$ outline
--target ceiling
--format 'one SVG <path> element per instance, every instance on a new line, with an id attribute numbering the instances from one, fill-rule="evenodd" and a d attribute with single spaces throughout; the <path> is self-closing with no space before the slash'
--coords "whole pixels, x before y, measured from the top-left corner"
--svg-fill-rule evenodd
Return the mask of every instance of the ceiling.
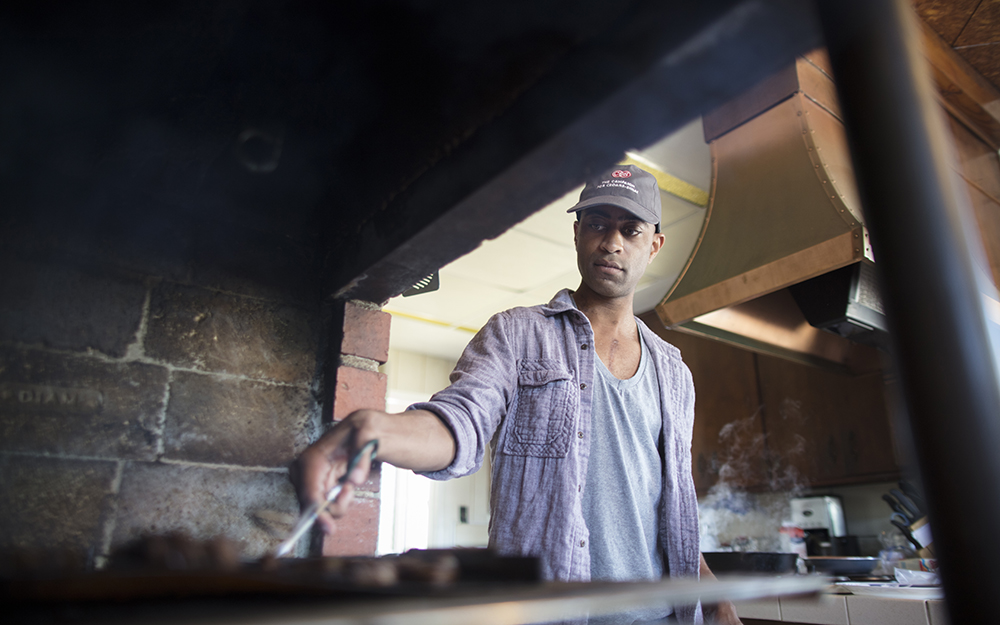
<path id="1" fill-rule="evenodd" d="M 478 249 L 442 268 L 440 290 L 415 296 L 392 298 L 384 308 L 393 315 L 392 347 L 453 360 L 457 359 L 472 336 L 496 312 L 515 306 L 528 306 L 546 302 L 561 288 L 575 288 L 579 283 L 572 238 L 572 216 L 566 213 L 579 196 L 579 187 L 494 240 L 484 242 Z M 916 12 L 942 39 L 994 85 L 1000 87 L 1000 2 L 993 0 L 915 0 Z M 634 308 L 638 314 L 652 309 L 670 287 L 685 264 L 704 221 L 704 208 L 661 190 L 664 209 L 663 231 L 668 241 L 639 284 Z M 708 146 L 704 143 L 700 118 L 651 147 L 629 153 L 641 162 L 705 191 L 710 188 L 711 168 Z"/>
<path id="2" fill-rule="evenodd" d="M 442 268 L 439 290 L 409 297 L 398 296 L 389 301 L 384 309 L 393 314 L 391 340 L 393 348 L 456 360 L 472 336 L 496 312 L 517 306 L 531 306 L 549 301 L 559 289 L 578 287 L 579 281 L 572 232 L 574 216 L 565 212 L 576 203 L 582 186 L 547 206 L 494 240 L 484 242 L 479 248 Z M 662 211 L 661 231 L 666 235 L 666 243 L 641 280 L 636 294 L 635 309 L 637 313 L 651 310 L 675 280 L 689 256 L 702 226 L 705 214 L 705 207 L 661 189 Z M 699 118 L 646 149 L 630 152 L 629 156 L 648 169 L 654 169 L 665 178 L 690 184 L 706 196 L 711 178 L 710 157 Z"/>
<path id="3" fill-rule="evenodd" d="M 946 43 L 995 86 L 1000 87 L 1000 3 L 995 0 L 916 0 L 915 5 L 918 14 Z"/>

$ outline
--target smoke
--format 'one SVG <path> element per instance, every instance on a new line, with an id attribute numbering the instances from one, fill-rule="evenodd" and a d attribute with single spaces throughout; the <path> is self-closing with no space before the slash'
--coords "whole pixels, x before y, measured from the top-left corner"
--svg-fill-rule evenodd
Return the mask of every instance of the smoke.
<path id="1" fill-rule="evenodd" d="M 779 446 L 772 436 L 766 445 L 770 468 L 768 485 L 772 492 L 785 491 L 791 497 L 799 496 L 808 486 L 808 481 L 801 473 L 798 467 L 800 461 L 804 456 L 806 448 L 806 438 L 797 432 L 804 431 L 805 418 L 802 413 L 801 401 L 785 398 L 781 403 L 777 414 L 781 432 L 792 432 L 790 441 L 786 440 Z"/>
<path id="2" fill-rule="evenodd" d="M 700 503 L 701 551 L 754 551 L 777 552 L 782 551 L 780 533 L 782 522 L 788 519 L 790 514 L 789 495 L 785 493 L 750 493 L 721 481 L 711 488 L 708 494 Z"/>
<path id="3" fill-rule="evenodd" d="M 809 484 L 798 468 L 805 451 L 805 438 L 798 433 L 804 420 L 800 402 L 786 398 L 781 404 L 772 422 L 780 424 L 781 440 L 767 431 L 760 410 L 749 416 L 727 423 L 719 432 L 721 465 L 718 480 L 700 502 L 701 551 L 782 551 L 780 532 L 782 524 L 790 519 L 790 499 L 802 494 Z"/>

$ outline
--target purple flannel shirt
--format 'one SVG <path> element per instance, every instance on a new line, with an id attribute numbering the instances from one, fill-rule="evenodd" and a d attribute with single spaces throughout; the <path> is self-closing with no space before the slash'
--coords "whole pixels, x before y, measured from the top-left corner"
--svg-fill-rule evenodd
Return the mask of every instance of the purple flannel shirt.
<path id="1" fill-rule="evenodd" d="M 452 384 L 427 401 L 410 407 L 435 412 L 454 433 L 457 454 L 449 468 L 423 475 L 439 480 L 469 475 L 480 469 L 488 444 L 492 447 L 490 546 L 503 554 L 541 556 L 545 578 L 584 582 L 590 577 L 589 536 L 580 505 L 586 483 L 595 359 L 592 328 L 586 316 L 575 307 L 569 290 L 562 290 L 547 305 L 510 309 L 494 315 L 468 346 L 450 377 Z M 692 476 L 691 450 L 694 409 L 694 387 L 689 369 L 682 362 L 678 348 L 668 344 L 636 319 L 659 379 L 664 449 L 663 491 L 658 513 L 666 566 L 672 577 L 698 577 L 700 556 L 697 500 Z"/>

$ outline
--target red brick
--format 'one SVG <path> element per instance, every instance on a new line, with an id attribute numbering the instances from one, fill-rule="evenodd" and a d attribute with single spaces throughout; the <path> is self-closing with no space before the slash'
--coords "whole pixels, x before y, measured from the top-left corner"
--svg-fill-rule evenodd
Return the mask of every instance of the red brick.
<path id="1" fill-rule="evenodd" d="M 370 556 L 375 554 L 377 543 L 379 523 L 380 500 L 372 498 L 355 498 L 347 514 L 336 522 L 336 531 L 331 535 L 324 536 L 322 555 L 327 556 Z"/>
<path id="2" fill-rule="evenodd" d="M 345 366 L 340 366 L 337 371 L 333 413 L 334 421 L 342 420 L 352 412 L 363 408 L 384 410 L 387 387 L 387 375 L 377 372 L 363 370 Z"/>
<path id="3" fill-rule="evenodd" d="M 342 353 L 374 360 L 384 364 L 388 358 L 390 326 L 391 316 L 383 311 L 367 309 L 351 302 L 346 302 L 344 312 L 343 337 L 341 349 Z"/>

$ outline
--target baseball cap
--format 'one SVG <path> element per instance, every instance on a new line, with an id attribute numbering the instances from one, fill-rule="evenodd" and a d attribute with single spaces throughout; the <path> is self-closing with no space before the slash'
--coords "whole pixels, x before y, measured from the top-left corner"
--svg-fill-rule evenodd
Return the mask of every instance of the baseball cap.
<path id="1" fill-rule="evenodd" d="M 614 167 L 588 180 L 577 204 L 566 212 L 577 212 L 597 205 L 613 205 L 627 210 L 646 222 L 659 225 L 661 218 L 661 202 L 659 189 L 654 176 L 634 165 L 629 164 Z"/>

